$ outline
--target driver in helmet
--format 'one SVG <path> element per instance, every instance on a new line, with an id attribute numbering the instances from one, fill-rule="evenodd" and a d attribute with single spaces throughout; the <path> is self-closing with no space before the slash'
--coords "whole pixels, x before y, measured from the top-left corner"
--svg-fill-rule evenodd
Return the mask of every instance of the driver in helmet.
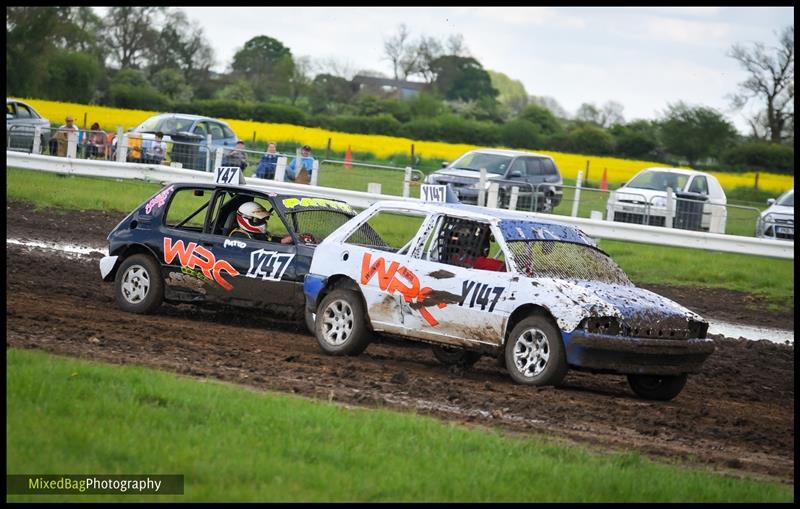
<path id="1" fill-rule="evenodd" d="M 243 236 L 251 239 L 272 242 L 279 242 L 282 244 L 292 244 L 292 237 L 288 234 L 282 237 L 275 237 L 271 236 L 267 229 L 267 223 L 271 214 L 265 210 L 263 206 L 255 202 L 251 201 L 242 204 L 238 209 L 236 215 L 236 226 L 229 234 L 230 237 Z"/>

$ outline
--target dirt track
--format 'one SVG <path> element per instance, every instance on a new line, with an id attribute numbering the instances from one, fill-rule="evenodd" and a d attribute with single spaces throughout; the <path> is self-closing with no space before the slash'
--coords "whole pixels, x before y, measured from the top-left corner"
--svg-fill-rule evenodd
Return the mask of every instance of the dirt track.
<path id="1" fill-rule="evenodd" d="M 187 306 L 164 305 L 156 316 L 140 316 L 120 312 L 114 303 L 111 285 L 101 283 L 97 263 L 100 256 L 67 258 L 45 250 L 30 251 L 13 245 L 7 246 L 7 347 L 35 348 L 66 355 L 118 363 L 135 363 L 184 374 L 221 379 L 257 387 L 359 405 L 410 409 L 448 419 L 523 432 L 540 432 L 614 448 L 636 448 L 644 453 L 705 464 L 721 470 L 770 477 L 794 483 L 794 347 L 767 343 L 715 337 L 717 350 L 706 363 L 703 373 L 692 376 L 682 394 L 667 404 L 635 399 L 623 377 L 570 372 L 561 388 L 536 389 L 513 384 L 507 374 L 492 359 L 484 358 L 470 371 L 451 370 L 438 363 L 426 346 L 390 341 L 374 343 L 358 358 L 336 358 L 323 355 L 313 338 L 292 322 L 246 316 L 238 312 L 197 310 Z M 124 215 L 111 213 L 70 213 L 70 220 L 56 212 L 34 213 L 28 205 L 10 204 L 7 238 L 71 242 L 105 248 L 105 236 Z M 742 322 L 742 295 L 726 292 L 693 292 L 660 286 L 658 291 L 705 315 L 711 309 L 717 318 Z M 762 315 L 751 324 L 793 328 L 791 315 Z"/>

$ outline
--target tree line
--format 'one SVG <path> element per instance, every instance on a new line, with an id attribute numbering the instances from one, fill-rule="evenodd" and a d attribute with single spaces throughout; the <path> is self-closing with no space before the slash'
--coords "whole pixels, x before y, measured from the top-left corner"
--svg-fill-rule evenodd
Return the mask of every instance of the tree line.
<path id="1" fill-rule="evenodd" d="M 709 107 L 679 102 L 667 105 L 657 119 L 625 121 L 623 105 L 611 100 L 602 105 L 585 103 L 571 116 L 553 98 L 530 95 L 520 82 L 485 67 L 471 55 L 463 37 L 455 34 L 444 41 L 431 36 L 414 37 L 404 24 L 384 39 L 384 57 L 392 72 L 388 75 L 376 70 L 354 70 L 341 62 L 294 55 L 281 41 L 267 35 L 254 36 L 239 49 L 222 73 L 213 72 L 215 54 L 201 27 L 177 8 L 111 6 L 102 19 L 91 7 L 7 7 L 7 95 L 112 106 L 314 126 L 348 132 L 405 136 L 415 139 L 614 156 L 733 171 L 756 168 L 793 174 L 793 25 L 780 30 L 776 47 L 734 45 L 728 52 L 749 74 L 730 100 L 735 109 L 750 103 L 760 106 L 749 122 L 752 131 L 742 137 L 723 113 Z M 421 83 L 421 90 L 403 97 L 396 88 L 365 84 L 353 79 L 357 75 Z"/>

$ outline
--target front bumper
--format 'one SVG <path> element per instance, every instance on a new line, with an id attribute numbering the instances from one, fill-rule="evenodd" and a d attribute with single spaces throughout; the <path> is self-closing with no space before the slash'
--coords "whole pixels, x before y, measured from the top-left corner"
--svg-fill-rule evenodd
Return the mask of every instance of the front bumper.
<path id="1" fill-rule="evenodd" d="M 699 372 L 703 363 L 715 348 L 712 339 L 658 339 L 603 335 L 579 330 L 568 334 L 563 333 L 567 363 L 573 367 L 595 372 L 626 374 L 672 375 Z"/>
<path id="2" fill-rule="evenodd" d="M 324 276 L 313 274 L 306 274 L 303 287 L 305 296 L 305 301 L 306 309 L 315 314 L 318 303 L 319 294 L 325 286 L 328 278 Z"/>

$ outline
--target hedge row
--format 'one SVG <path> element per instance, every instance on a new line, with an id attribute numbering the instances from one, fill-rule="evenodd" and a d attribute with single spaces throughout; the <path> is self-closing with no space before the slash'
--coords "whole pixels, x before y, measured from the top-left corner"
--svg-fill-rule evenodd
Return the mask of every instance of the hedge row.
<path id="1" fill-rule="evenodd" d="M 123 84 L 114 84 L 110 91 L 111 102 L 117 107 L 163 111 L 168 110 L 217 117 L 318 127 L 343 132 L 363 134 L 376 134 L 407 137 L 413 139 L 488 146 L 501 145 L 519 149 L 548 150 L 598 155 L 653 159 L 660 160 L 663 155 L 651 140 L 616 138 L 603 129 L 587 126 L 549 136 L 542 133 L 537 125 L 524 119 L 517 119 L 500 125 L 484 121 L 471 120 L 449 113 L 429 118 L 416 118 L 403 123 L 389 113 L 366 116 L 344 115 L 335 116 L 321 115 L 313 116 L 294 106 L 274 103 L 250 103 L 227 99 L 210 99 L 170 104 L 163 95 Z M 763 142 L 746 142 L 721 153 L 720 163 L 710 168 L 723 171 L 749 171 L 755 168 L 777 173 L 792 174 L 794 170 L 794 147 Z"/>

